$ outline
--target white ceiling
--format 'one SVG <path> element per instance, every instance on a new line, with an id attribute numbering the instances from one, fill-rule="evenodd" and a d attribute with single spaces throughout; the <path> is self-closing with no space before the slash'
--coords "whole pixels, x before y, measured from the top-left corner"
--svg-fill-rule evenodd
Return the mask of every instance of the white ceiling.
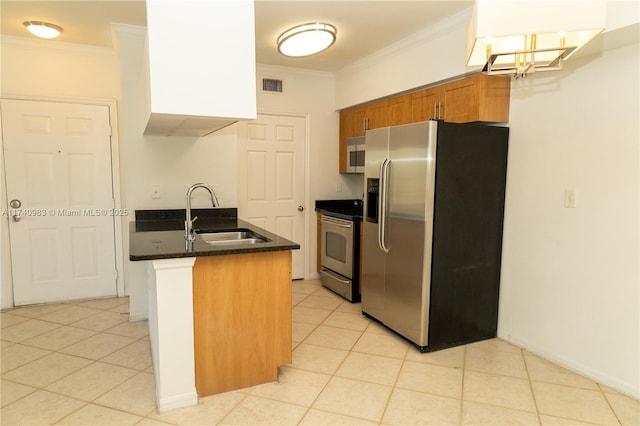
<path id="1" fill-rule="evenodd" d="M 312 0 L 281 1 L 255 0 L 256 58 L 258 63 L 328 71 L 336 71 L 348 64 L 421 30 L 439 20 L 471 7 L 472 1 L 457 0 L 441 1 L 374 1 L 358 0 L 354 1 Z M 84 44 L 106 47 L 112 47 L 110 22 L 144 26 L 146 22 L 145 2 L 140 0 L 118 1 L 92 0 L 76 1 L 22 1 L 1 0 L 0 5 L 0 32 L 4 35 L 32 37 L 21 23 L 27 20 L 44 20 L 65 28 L 62 34 L 56 41 Z M 313 21 L 320 21 L 332 24 L 338 28 L 337 41 L 329 50 L 306 58 L 287 58 L 276 52 L 275 39 L 289 27 Z"/>

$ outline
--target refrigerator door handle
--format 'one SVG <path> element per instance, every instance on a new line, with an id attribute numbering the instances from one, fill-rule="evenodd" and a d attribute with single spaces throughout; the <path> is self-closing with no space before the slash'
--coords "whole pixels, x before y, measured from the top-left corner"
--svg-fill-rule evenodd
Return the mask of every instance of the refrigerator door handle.
<path id="1" fill-rule="evenodd" d="M 384 204 L 384 185 L 383 187 L 384 179 L 384 163 L 387 161 L 386 158 L 380 162 L 380 170 L 378 174 L 380 177 L 380 182 L 378 188 L 378 249 L 385 251 L 382 247 L 382 227 L 384 223 L 384 212 L 382 211 L 382 207 Z"/>
<path id="2" fill-rule="evenodd" d="M 382 230 L 384 223 L 384 214 L 383 210 L 384 202 L 384 188 L 383 184 L 384 180 L 384 166 L 387 160 L 385 159 L 380 163 L 379 170 L 379 186 L 378 190 L 379 194 L 377 202 L 378 202 L 377 210 L 378 212 L 378 225 L 377 229 L 378 233 L 377 238 L 377 243 L 380 250 L 384 251 L 382 244 Z"/>
<path id="3" fill-rule="evenodd" d="M 380 249 L 386 253 L 389 253 L 390 249 L 386 244 L 387 238 L 387 232 L 388 194 L 389 168 L 391 164 L 391 160 L 385 159 L 381 165 L 381 173 L 380 192 L 381 190 L 379 213 L 380 211 L 380 221 L 378 237 L 378 242 Z"/>

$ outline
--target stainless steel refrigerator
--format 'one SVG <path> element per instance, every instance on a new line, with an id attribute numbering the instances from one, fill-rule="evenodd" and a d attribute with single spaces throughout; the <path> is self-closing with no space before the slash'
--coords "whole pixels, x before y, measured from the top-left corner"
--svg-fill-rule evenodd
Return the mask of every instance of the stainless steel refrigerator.
<path id="1" fill-rule="evenodd" d="M 366 131 L 364 224 L 363 229 L 362 312 L 415 343 L 422 351 L 430 351 L 495 337 L 497 328 L 500 269 L 508 139 L 508 128 L 475 124 L 457 124 L 438 121 L 428 121 Z"/>

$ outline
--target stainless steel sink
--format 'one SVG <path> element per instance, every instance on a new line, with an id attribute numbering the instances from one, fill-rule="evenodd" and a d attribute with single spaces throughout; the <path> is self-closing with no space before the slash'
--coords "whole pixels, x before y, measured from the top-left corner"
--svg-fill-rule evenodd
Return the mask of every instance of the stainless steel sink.
<path id="1" fill-rule="evenodd" d="M 233 245 L 256 244 L 268 242 L 269 240 L 262 236 L 249 230 L 240 230 L 236 231 L 206 232 L 198 232 L 198 235 L 207 243 L 211 245 Z"/>

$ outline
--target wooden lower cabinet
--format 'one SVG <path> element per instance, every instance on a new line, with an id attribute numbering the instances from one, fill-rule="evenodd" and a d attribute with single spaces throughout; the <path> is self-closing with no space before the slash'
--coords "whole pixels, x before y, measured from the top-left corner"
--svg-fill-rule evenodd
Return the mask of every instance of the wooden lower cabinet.
<path id="1" fill-rule="evenodd" d="M 195 379 L 197 392 L 200 397 L 256 385 L 277 380 L 278 367 L 292 362 L 292 329 L 291 250 L 203 257 L 198 257 L 193 268 Z"/>

